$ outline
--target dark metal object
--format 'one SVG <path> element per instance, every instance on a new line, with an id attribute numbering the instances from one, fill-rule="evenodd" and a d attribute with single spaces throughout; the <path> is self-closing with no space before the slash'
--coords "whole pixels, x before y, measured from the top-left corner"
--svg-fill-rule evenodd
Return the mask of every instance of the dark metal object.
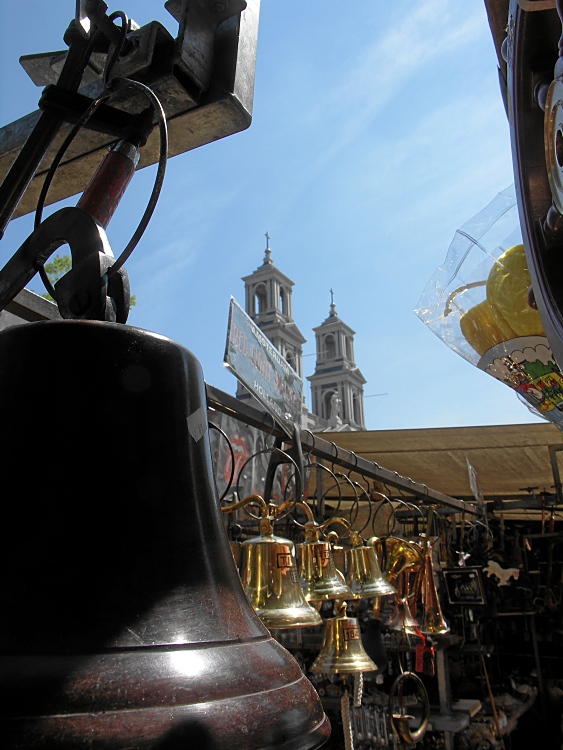
<path id="1" fill-rule="evenodd" d="M 206 90 L 210 84 L 215 37 L 219 25 L 246 9 L 247 4 L 246 0 L 183 0 L 167 0 L 165 7 L 180 24 L 178 39 L 176 43 L 176 49 L 175 60 L 180 69 L 194 81 L 200 90 Z"/>
<path id="2" fill-rule="evenodd" d="M 51 111 L 47 111 L 42 113 L 23 143 L 15 161 L 11 167 L 8 177 L 0 186 L 0 237 L 2 237 L 5 229 L 30 183 L 45 154 L 63 122 L 62 114 Z M 59 80 L 59 86 L 72 92 L 77 89 L 93 48 L 93 40 L 86 40 L 69 28 L 66 37 L 72 40 Z"/>
<path id="3" fill-rule="evenodd" d="M 150 220 L 162 187 L 167 162 L 168 136 L 165 116 L 159 101 L 150 89 L 136 81 L 116 79 L 110 89 L 91 104 L 68 135 L 53 160 L 42 187 L 36 210 L 34 231 L 0 272 L 0 311 L 29 282 L 38 269 L 48 291 L 58 304 L 62 317 L 112 321 L 126 323 L 129 311 L 130 295 L 128 277 L 123 265 L 132 253 Z M 159 165 L 149 202 L 133 236 L 117 260 L 113 256 L 103 229 L 109 222 L 134 172 L 139 156 L 137 144 L 144 136 L 146 118 L 142 114 L 140 139 L 136 131 L 131 132 L 129 141 L 122 141 L 105 157 L 74 211 L 66 209 L 56 212 L 42 225 L 42 212 L 51 182 L 62 157 L 80 130 L 114 89 L 120 91 L 131 88 L 141 90 L 149 99 L 159 121 L 160 144 Z M 64 275 L 53 288 L 44 269 L 44 264 L 53 252 L 66 242 L 70 245 L 73 263 L 71 271 Z"/>
<path id="4" fill-rule="evenodd" d="M 108 278 L 108 272 L 115 260 L 103 229 L 90 215 L 77 208 L 68 207 L 57 211 L 40 224 L 7 263 L 0 274 L 0 310 L 6 308 L 20 290 L 33 278 L 39 266 L 43 265 L 57 248 L 66 243 L 70 246 L 73 263 L 72 270 L 59 280 L 55 286 L 55 297 L 62 317 L 127 322 L 130 295 L 128 278 L 124 268 Z"/>
<path id="5" fill-rule="evenodd" d="M 161 24 L 154 22 L 128 34 L 131 50 L 115 63 L 113 76 L 135 79 L 149 86 L 162 103 L 167 117 L 170 136 L 170 157 L 248 128 L 251 120 L 260 0 L 249 0 L 243 13 L 237 13 L 233 0 L 228 6 L 236 13 L 217 25 L 214 13 L 203 13 L 201 24 L 210 23 L 207 38 L 213 38 L 212 52 L 200 59 L 202 71 L 189 75 L 190 63 L 183 64 L 186 48 L 182 34 L 175 40 Z M 81 138 L 65 155 L 49 198 L 52 203 L 74 195 L 85 188 L 88 175 L 94 173 L 107 149 L 116 137 L 127 137 L 118 129 L 128 114 L 138 113 L 144 104 L 141 97 L 126 91 L 116 100 L 116 106 L 125 113 L 121 116 L 101 109 L 91 126 L 101 130 L 106 114 L 113 122 L 106 132 L 84 131 Z M 41 115 L 41 141 L 27 145 L 17 170 L 29 175 L 17 189 L 4 189 L 10 199 L 0 199 L 0 207 L 7 206 L 4 218 L 0 222 L 0 233 L 10 216 L 19 216 L 34 210 L 43 178 L 57 150 L 69 131 L 62 115 L 49 109 Z M 36 112 L 0 129 L 0 180 L 4 176 L 28 140 L 38 120 Z M 158 162 L 158 135 L 152 134 L 142 154 L 140 168 Z M 101 77 L 96 81 L 80 88 L 80 94 L 94 100 L 102 93 L 104 85 Z M 210 9 L 220 4 L 213 0 L 198 3 L 198 7 Z M 180 14 L 180 26 L 189 37 L 188 21 Z M 188 4 L 179 7 L 179 12 L 188 14 Z M 72 92 L 82 83 L 80 77 Z M 119 34 L 119 25 L 114 25 L 115 32 Z M 88 43 L 83 39 L 75 45 Z"/>
<path id="6" fill-rule="evenodd" d="M 76 750 L 202 748 L 208 749 L 319 748 L 330 731 L 316 692 L 291 656 L 271 638 L 247 602 L 230 551 L 213 480 L 207 423 L 205 387 L 199 362 L 189 351 L 162 336 L 120 325 L 87 321 L 59 321 L 18 326 L 0 333 L 0 392 L 4 393 L 0 437 L 5 487 L 17 487 L 25 476 L 25 494 L 11 509 L 11 523 L 22 533 L 6 535 L 0 550 L 6 575 L 2 593 L 0 692 L 3 710 L 0 734 L 5 750 Z M 43 455 L 46 430 L 51 444 L 61 448 L 57 472 L 30 471 L 30 457 Z M 61 393 L 55 420 L 45 409 L 44 393 Z"/>
<path id="7" fill-rule="evenodd" d="M 561 21 L 555 8 L 541 11 L 524 11 L 516 1 L 512 0 L 509 12 L 506 48 L 507 66 L 507 80 L 511 138 L 516 187 L 521 226 L 536 304 L 557 363 L 563 365 L 563 221 L 555 205 L 548 173 L 549 163 L 546 159 L 549 145 L 546 136 L 549 113 L 541 108 L 546 106 L 545 87 L 563 73 L 560 54 Z"/>

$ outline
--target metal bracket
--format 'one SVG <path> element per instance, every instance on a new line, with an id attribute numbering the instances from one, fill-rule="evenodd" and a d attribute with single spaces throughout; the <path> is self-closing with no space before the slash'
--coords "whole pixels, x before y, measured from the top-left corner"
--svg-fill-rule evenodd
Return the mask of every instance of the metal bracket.
<path id="1" fill-rule="evenodd" d="M 242 13 L 242 0 L 200 0 L 184 3 L 180 1 L 165 4 L 182 25 L 175 41 L 162 25 L 155 21 L 129 34 L 132 44 L 129 51 L 115 66 L 113 73 L 147 83 L 162 102 L 167 117 L 170 139 L 169 156 L 174 156 L 246 129 L 251 124 L 260 0 L 248 0 Z M 85 130 L 68 151 L 57 171 L 57 179 L 49 194 L 49 204 L 82 192 L 116 136 Z M 4 178 L 32 132 L 38 116 L 33 113 L 0 129 L 0 181 Z M 45 174 L 71 126 L 63 124 L 52 141 L 46 145 L 43 159 L 12 215 L 16 217 L 34 211 Z M 156 163 L 159 157 L 158 133 L 154 133 L 143 150 L 139 168 Z M 114 97 L 116 106 L 128 113 L 137 113 L 141 100 L 134 92 Z M 102 92 L 103 84 L 100 78 L 85 86 L 84 77 L 80 83 L 82 94 L 94 99 Z M 34 76 L 41 76 L 39 68 L 43 65 L 47 76 L 52 62 L 48 56 L 42 61 L 35 56 Z M 88 10 L 90 2 L 80 3 Z M 102 61 L 94 57 L 96 65 Z"/>

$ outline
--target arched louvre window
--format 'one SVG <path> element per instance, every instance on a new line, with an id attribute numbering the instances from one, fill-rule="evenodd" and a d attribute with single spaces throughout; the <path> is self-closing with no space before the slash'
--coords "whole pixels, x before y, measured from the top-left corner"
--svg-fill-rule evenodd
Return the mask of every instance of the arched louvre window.
<path id="1" fill-rule="evenodd" d="M 260 284 L 255 288 L 254 297 L 254 312 L 259 315 L 265 312 L 267 308 L 267 302 L 266 289 L 264 285 Z"/>

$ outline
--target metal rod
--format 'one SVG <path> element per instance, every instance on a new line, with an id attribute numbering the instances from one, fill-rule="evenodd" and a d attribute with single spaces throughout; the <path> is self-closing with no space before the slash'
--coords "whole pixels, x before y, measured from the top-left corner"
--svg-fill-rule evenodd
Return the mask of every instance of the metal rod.
<path id="1" fill-rule="evenodd" d="M 481 509 L 474 504 L 443 494 L 394 471 L 386 469 L 352 452 L 341 448 L 303 429 L 301 433 L 301 443 L 304 451 L 367 477 L 405 491 L 421 499 L 423 503 L 437 504 L 455 511 L 476 515 L 481 514 Z M 208 406 L 220 412 L 231 416 L 251 426 L 278 437 L 286 437 L 286 433 L 276 424 L 271 416 L 207 384 L 207 396 Z"/>

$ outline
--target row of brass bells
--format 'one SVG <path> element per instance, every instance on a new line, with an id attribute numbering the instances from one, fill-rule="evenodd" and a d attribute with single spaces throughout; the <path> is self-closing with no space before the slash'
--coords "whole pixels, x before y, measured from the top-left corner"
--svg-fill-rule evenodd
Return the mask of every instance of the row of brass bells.
<path id="1" fill-rule="evenodd" d="M 25 486 L 25 501 L 10 504 L 10 522 L 23 533 L 5 535 L 0 550 L 3 571 L 0 674 L 0 735 L 3 750 L 170 750 L 178 747 L 215 749 L 320 748 L 331 732 L 318 695 L 293 658 L 271 636 L 249 604 L 233 562 L 215 488 L 207 418 L 205 383 L 199 362 L 189 351 L 163 336 L 120 324 L 66 320 L 24 324 L 0 331 L 0 393 L 2 397 L 0 444 L 5 488 Z M 45 412 L 45 393 L 64 393 L 55 411 Z M 55 478 L 40 469 L 47 459 L 61 463 Z"/>
<path id="2" fill-rule="evenodd" d="M 321 615 L 306 600 L 302 590 L 294 543 L 290 540 L 274 536 L 272 518 L 266 515 L 260 519 L 260 536 L 243 542 L 241 546 L 241 566 L 240 571 L 243 587 L 252 606 L 264 624 L 269 629 L 279 629 L 309 627 L 318 625 L 322 623 Z"/>
<path id="3" fill-rule="evenodd" d="M 376 671 L 378 667 L 364 650 L 357 618 L 353 618 L 346 615 L 347 605 L 345 601 L 338 606 L 338 612 L 336 616 L 325 620 L 325 629 L 322 647 L 316 659 L 311 666 L 311 672 L 326 674 L 349 674 Z"/>

